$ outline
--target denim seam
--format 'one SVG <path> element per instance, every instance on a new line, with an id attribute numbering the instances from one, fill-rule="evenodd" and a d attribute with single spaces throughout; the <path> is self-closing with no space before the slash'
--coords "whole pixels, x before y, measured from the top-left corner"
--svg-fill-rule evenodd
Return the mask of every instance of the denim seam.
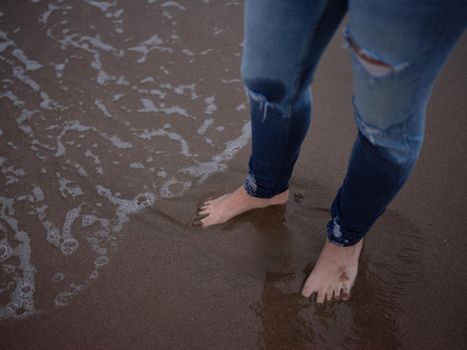
<path id="1" fill-rule="evenodd" d="M 290 104 L 288 107 L 287 111 L 287 115 L 286 117 L 288 122 L 287 125 L 287 152 L 290 146 L 290 142 L 291 136 L 290 138 L 291 129 L 291 125 L 293 121 L 293 118 L 291 117 L 293 108 L 293 104 Z M 285 162 L 282 162 L 282 165 L 280 173 L 280 178 L 282 179 L 285 169 L 286 169 Z"/>
<path id="2" fill-rule="evenodd" d="M 438 36 L 442 38 L 446 36 L 446 30 L 448 27 L 447 23 L 448 23 L 447 13 L 446 9 L 452 6 L 453 1 L 451 0 L 449 4 L 445 4 L 445 6 L 441 13 L 440 17 L 444 17 L 440 21 L 442 25 L 437 32 Z M 413 108 L 415 99 L 416 99 L 414 94 L 411 103 L 411 109 L 410 114 L 405 123 L 405 132 L 406 136 L 405 137 L 406 147 L 410 150 L 408 143 L 408 136 L 407 138 L 408 130 L 408 126 L 410 118 L 413 117 L 414 113 Z M 431 57 L 431 53 L 436 50 L 436 47 L 431 46 L 429 50 L 424 54 L 424 57 Z M 417 74 L 417 83 L 419 83 L 421 79 L 422 74 Z M 404 168 L 404 171 L 406 171 L 409 165 L 409 161 Z M 409 157 L 413 156 L 410 153 Z M 423 117 L 426 118 L 426 116 Z"/>
<path id="3" fill-rule="evenodd" d="M 299 63 L 299 68 L 296 73 L 293 80 L 294 84 L 294 86 L 292 90 L 291 99 L 291 104 L 298 98 L 297 94 L 299 87 L 300 77 L 304 70 L 304 63 L 305 59 L 309 54 L 312 45 L 311 44 L 314 39 L 315 39 L 315 35 L 314 34 L 317 27 L 317 25 L 316 25 L 312 27 L 311 31 L 312 35 L 309 35 L 309 37 L 304 47 L 300 56 Z"/>
<path id="4" fill-rule="evenodd" d="M 314 33 L 317 26 L 312 26 L 311 31 L 312 35 L 309 35 L 308 39 L 305 44 L 301 54 L 300 55 L 299 64 L 299 68 L 295 74 L 293 81 L 293 87 L 290 100 L 288 104 L 287 114 L 286 117 L 288 121 L 287 126 L 287 149 L 289 148 L 290 138 L 290 133 L 292 120 L 291 116 L 294 103 L 298 97 L 297 92 L 298 94 L 299 87 L 300 77 L 304 70 L 304 63 L 305 59 L 308 55 L 311 49 L 311 43 L 315 38 Z M 284 161 L 280 173 L 281 179 L 285 169 Z"/>

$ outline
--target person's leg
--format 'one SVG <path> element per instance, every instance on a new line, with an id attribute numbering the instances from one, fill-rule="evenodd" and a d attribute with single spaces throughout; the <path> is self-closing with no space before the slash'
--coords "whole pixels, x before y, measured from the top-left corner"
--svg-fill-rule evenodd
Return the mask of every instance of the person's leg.
<path id="1" fill-rule="evenodd" d="M 237 215 L 250 209 L 285 203 L 288 198 L 288 187 L 293 168 L 299 154 L 300 147 L 309 127 L 311 115 L 311 93 L 309 87 L 313 74 L 322 53 L 346 11 L 346 1 L 338 0 L 301 0 L 293 1 L 271 0 L 251 0 L 245 2 L 245 38 L 241 69 L 241 73 L 249 99 L 252 134 L 252 151 L 249 163 L 249 172 L 243 185 L 234 192 L 203 204 L 198 213 L 201 219 L 194 223 L 204 227 L 225 222 Z"/>
<path id="2" fill-rule="evenodd" d="M 318 302 L 340 296 L 347 299 L 357 274 L 359 256 L 363 237 L 405 183 L 418 157 L 423 139 L 425 111 L 435 79 L 453 47 L 464 31 L 467 21 L 467 3 L 458 1 L 427 0 L 402 3 L 383 0 L 366 1 L 360 0 L 349 0 L 350 21 L 346 35 L 349 48 L 352 53 L 354 92 L 353 104 L 358 133 L 350 159 L 347 174 L 331 208 L 331 219 L 327 226 L 328 238 L 316 265 L 306 282 L 302 292 L 306 297 L 316 292 Z"/>

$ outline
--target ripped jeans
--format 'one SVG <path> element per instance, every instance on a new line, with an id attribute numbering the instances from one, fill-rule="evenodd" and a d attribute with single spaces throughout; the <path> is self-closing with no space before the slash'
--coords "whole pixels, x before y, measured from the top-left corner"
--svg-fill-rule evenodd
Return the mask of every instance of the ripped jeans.
<path id="1" fill-rule="evenodd" d="M 467 2 L 444 0 L 348 0 L 245 0 L 245 38 L 241 72 L 249 99 L 252 133 L 252 151 L 249 163 L 249 172 L 243 185 L 250 195 L 261 198 L 270 198 L 288 189 L 290 178 L 302 144 L 310 124 L 312 99 L 310 85 L 321 55 L 347 11 L 350 18 L 344 34 L 346 45 L 352 57 L 353 87 L 352 103 L 358 134 L 351 153 L 346 176 L 332 204 L 330 221 L 327 226 L 328 238 L 332 243 L 343 246 L 353 245 L 362 239 L 406 181 L 418 157 L 423 140 L 425 113 L 435 79 L 451 51 L 463 33 L 467 22 Z"/>

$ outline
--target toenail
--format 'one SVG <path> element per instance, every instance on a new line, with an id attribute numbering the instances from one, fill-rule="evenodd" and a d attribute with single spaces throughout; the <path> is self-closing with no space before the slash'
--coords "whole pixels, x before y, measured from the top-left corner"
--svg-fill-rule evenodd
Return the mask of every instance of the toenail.
<path id="1" fill-rule="evenodd" d="M 201 220 L 197 219 L 193 221 L 192 224 L 194 226 L 203 226 L 203 224 Z"/>

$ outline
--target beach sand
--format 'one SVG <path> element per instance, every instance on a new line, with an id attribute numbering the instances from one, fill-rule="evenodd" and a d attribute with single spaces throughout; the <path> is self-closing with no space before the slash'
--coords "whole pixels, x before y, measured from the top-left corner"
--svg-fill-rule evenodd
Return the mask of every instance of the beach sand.
<path id="1" fill-rule="evenodd" d="M 246 174 L 250 143 L 248 106 L 240 76 L 243 33 L 242 1 L 70 1 L 55 2 L 7 0 L 0 3 L 0 161 L 2 185 L 0 193 L 0 348 L 5 349 L 463 349 L 467 348 L 467 214 L 467 98 L 467 43 L 465 35 L 451 56 L 435 86 L 427 114 L 425 141 L 421 156 L 408 183 L 371 230 L 365 242 L 359 274 L 349 302 L 319 306 L 300 295 L 300 289 L 323 245 L 330 204 L 343 178 L 356 131 L 351 110 L 351 70 L 349 53 L 343 48 L 342 27 L 337 32 L 321 60 L 313 87 L 313 122 L 291 181 L 291 201 L 285 206 L 252 211 L 220 226 L 203 229 L 190 226 L 200 201 L 236 189 Z"/>

